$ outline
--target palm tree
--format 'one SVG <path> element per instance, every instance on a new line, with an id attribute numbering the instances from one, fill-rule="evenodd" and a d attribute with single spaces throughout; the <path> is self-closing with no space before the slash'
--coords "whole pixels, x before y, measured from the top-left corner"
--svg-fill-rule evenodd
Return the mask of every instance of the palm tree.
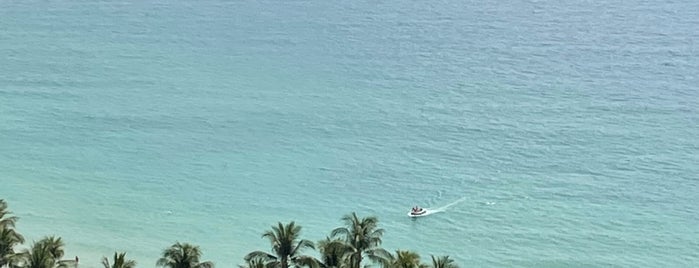
<path id="1" fill-rule="evenodd" d="M 134 268 L 136 264 L 137 263 L 133 260 L 127 260 L 125 257 L 126 253 L 125 252 L 119 253 L 115 252 L 114 255 L 113 259 L 113 263 L 111 266 L 107 257 L 103 257 L 102 259 L 102 263 L 104 267 L 105 268 Z"/>
<path id="2" fill-rule="evenodd" d="M 163 257 L 158 260 L 156 264 L 158 266 L 173 268 L 213 268 L 214 264 L 210 261 L 202 262 L 198 262 L 202 254 L 200 248 L 197 246 L 186 243 L 182 243 L 176 242 L 175 244 L 163 251 Z"/>
<path id="3" fill-rule="evenodd" d="M 18 219 L 16 216 L 11 216 L 11 212 L 7 210 L 8 206 L 6 202 L 2 199 L 0 199 L 0 267 L 2 267 L 10 262 L 10 260 L 15 254 L 14 248 L 16 245 L 24 243 L 24 239 L 22 235 L 16 232 L 14 228 L 15 224 Z"/>
<path id="4" fill-rule="evenodd" d="M 256 257 L 251 259 L 246 260 L 246 264 L 244 265 L 239 265 L 239 268 L 274 268 L 276 265 L 276 263 L 263 258 Z"/>
<path id="5" fill-rule="evenodd" d="M 64 249 L 63 248 L 65 245 L 61 238 L 62 237 L 49 236 L 51 237 L 46 237 L 39 242 L 41 244 L 45 247 L 54 259 L 58 261 L 59 260 L 63 257 L 64 253 Z"/>
<path id="6" fill-rule="evenodd" d="M 343 216 L 342 220 L 347 226 L 334 229 L 331 233 L 331 237 L 343 237 L 348 246 L 350 251 L 349 264 L 350 268 L 360 268 L 364 255 L 371 260 L 375 262 L 380 262 L 382 255 L 386 255 L 389 253 L 379 247 L 382 241 L 381 238 L 385 230 L 378 228 L 378 218 L 371 216 L 360 219 L 354 212 L 352 214 Z"/>
<path id="7" fill-rule="evenodd" d="M 299 238 L 301 229 L 301 226 L 297 226 L 293 221 L 286 225 L 279 222 L 277 226 L 272 226 L 272 230 L 265 232 L 261 237 L 269 239 L 272 247 L 273 254 L 260 251 L 254 251 L 245 256 L 245 261 L 250 261 L 254 259 L 258 259 L 263 260 L 281 268 L 288 268 L 290 263 L 300 266 L 305 266 L 314 267 L 318 266 L 318 261 L 311 257 L 300 255 L 301 251 L 308 248 L 314 249 L 314 245 L 311 241 Z"/>
<path id="8" fill-rule="evenodd" d="M 386 268 L 428 268 L 429 266 L 425 264 L 421 264 L 419 255 L 416 253 L 411 251 L 407 251 L 397 250 L 395 256 L 391 254 L 388 254 L 382 257 L 382 266 Z"/>
<path id="9" fill-rule="evenodd" d="M 318 248 L 321 254 L 321 261 L 320 266 L 323 268 L 348 268 L 348 256 L 350 255 L 351 249 L 344 241 L 337 239 L 332 240 L 327 236 L 325 240 L 321 240 L 318 244 Z"/>
<path id="10" fill-rule="evenodd" d="M 12 228 L 8 227 L 0 227 L 0 267 L 2 267 L 6 264 L 10 263 L 10 261 L 15 255 L 14 246 L 20 244 L 24 242 L 24 238 Z"/>
<path id="11" fill-rule="evenodd" d="M 9 216 L 11 212 L 7 210 L 8 206 L 6 202 L 2 199 L 0 199 L 0 228 L 14 227 L 16 222 L 19 219 L 15 216 Z"/>
<path id="12" fill-rule="evenodd" d="M 18 257 L 20 257 L 19 263 L 21 263 L 20 267 L 25 268 L 53 268 L 65 266 L 65 263 L 59 262 L 64 253 L 63 248 L 64 244 L 60 237 L 50 236 L 52 237 L 46 237 L 39 241 L 34 243 L 31 248 L 23 251 Z"/>
<path id="13" fill-rule="evenodd" d="M 441 256 L 435 259 L 434 255 L 431 256 L 432 260 L 432 268 L 459 268 L 457 264 L 455 264 L 453 259 L 452 258 L 451 260 L 449 256 Z"/>

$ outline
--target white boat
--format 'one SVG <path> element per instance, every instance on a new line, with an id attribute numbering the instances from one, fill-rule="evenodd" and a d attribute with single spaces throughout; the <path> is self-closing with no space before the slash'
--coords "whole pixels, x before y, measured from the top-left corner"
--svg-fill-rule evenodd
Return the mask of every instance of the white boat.
<path id="1" fill-rule="evenodd" d="M 409 217 L 418 217 L 425 216 L 429 213 L 428 212 L 426 209 L 418 207 L 414 208 L 412 208 L 410 212 L 408 214 Z"/>

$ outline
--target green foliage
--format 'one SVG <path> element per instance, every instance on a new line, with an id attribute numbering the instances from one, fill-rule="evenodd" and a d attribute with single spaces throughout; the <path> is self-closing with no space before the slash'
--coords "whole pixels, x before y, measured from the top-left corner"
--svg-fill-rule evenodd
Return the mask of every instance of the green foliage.
<path id="1" fill-rule="evenodd" d="M 6 202 L 2 199 L 0 199 L 0 228 L 14 227 L 16 222 L 19 219 L 15 216 L 8 216 L 12 214 L 11 212 L 7 210 L 8 206 Z"/>
<path id="2" fill-rule="evenodd" d="M 16 216 L 9 216 L 13 213 L 7 210 L 8 206 L 4 200 L 0 199 L 0 268 L 7 264 L 11 264 L 11 261 L 15 258 L 16 254 L 14 248 L 16 245 L 24 243 L 24 239 L 22 235 L 17 232 L 14 228 L 15 224 L 18 219 Z"/>
<path id="3" fill-rule="evenodd" d="M 434 257 L 436 256 L 431 256 L 432 260 L 432 268 L 459 268 L 459 266 L 455 263 L 453 259 L 452 258 L 451 260 L 449 256 L 441 256 L 437 258 Z"/>
<path id="4" fill-rule="evenodd" d="M 409 251 L 397 250 L 395 255 L 389 254 L 384 255 L 381 261 L 382 266 L 386 268 L 428 268 L 429 266 L 421 263 L 419 254 L 415 252 Z"/>
<path id="5" fill-rule="evenodd" d="M 60 259 L 64 253 L 63 249 L 64 245 L 60 237 L 49 236 L 51 237 L 46 237 L 39 241 L 34 243 L 32 247 L 24 251 L 18 255 L 18 259 L 14 265 L 24 268 L 52 268 L 65 266 L 60 261 Z"/>
<path id="6" fill-rule="evenodd" d="M 239 268 L 274 268 L 276 265 L 276 263 L 270 261 L 265 258 L 252 258 L 246 260 L 246 264 L 244 265 L 239 265 Z"/>
<path id="7" fill-rule="evenodd" d="M 420 257 L 416 252 L 399 250 L 392 254 L 380 247 L 384 230 L 378 226 L 378 219 L 373 216 L 359 218 L 355 212 L 341 217 L 344 225 L 333 230 L 328 238 L 317 242 L 320 260 L 301 254 L 305 249 L 315 249 L 315 243 L 300 237 L 302 227 L 292 222 L 285 224 L 279 223 L 261 235 L 270 241 L 271 253 L 260 251 L 252 251 L 243 258 L 247 262 L 238 268 L 286 268 L 292 267 L 327 268 L 362 268 L 363 259 L 367 259 L 386 268 L 460 268 L 449 256 L 432 257 L 431 265 L 421 263 Z M 65 268 L 74 262 L 70 260 L 60 261 L 64 254 L 64 243 L 60 237 L 48 236 L 34 243 L 30 248 L 18 253 L 14 250 L 15 246 L 24 243 L 24 238 L 14 228 L 18 218 L 8 211 L 6 202 L 0 198 L 0 267 L 7 268 Z M 202 252 L 198 246 L 177 242 L 164 250 L 162 257 L 157 260 L 156 266 L 170 268 L 213 268 L 214 264 L 208 261 L 200 262 Z M 107 268 L 135 268 L 136 262 L 125 257 L 126 253 L 115 252 L 111 264 L 107 257 L 102 257 L 102 267 Z"/>
<path id="8" fill-rule="evenodd" d="M 331 233 L 331 237 L 342 237 L 349 248 L 349 268 L 361 268 L 361 264 L 364 257 L 368 258 L 374 262 L 380 262 L 382 256 L 388 254 L 383 249 L 379 247 L 382 242 L 382 237 L 385 229 L 378 228 L 378 218 L 371 216 L 360 219 L 354 212 L 352 214 L 343 216 L 342 220 L 346 226 L 334 229 Z"/>
<path id="9" fill-rule="evenodd" d="M 103 257 L 102 260 L 102 265 L 106 268 L 134 268 L 136 264 L 137 263 L 133 260 L 127 260 L 125 257 L 126 253 L 125 252 L 119 253 L 115 252 L 114 255 L 113 259 L 113 263 L 111 266 L 107 257 Z"/>
<path id="10" fill-rule="evenodd" d="M 349 257 L 354 250 L 342 240 L 338 239 L 330 239 L 328 236 L 325 240 L 321 240 L 318 244 L 318 248 L 321 254 L 321 261 L 320 266 L 324 268 L 349 268 Z"/>
<path id="11" fill-rule="evenodd" d="M 204 262 L 200 262 L 200 258 L 202 254 L 198 246 L 196 246 L 186 243 L 182 243 L 176 242 L 175 244 L 163 251 L 163 257 L 157 261 L 156 265 L 169 268 L 213 268 L 214 264 L 208 261 Z"/>
<path id="12" fill-rule="evenodd" d="M 309 248 L 314 250 L 314 244 L 310 240 L 300 239 L 301 226 L 296 225 L 293 221 L 285 225 L 279 222 L 277 226 L 272 226 L 272 230 L 265 232 L 262 237 L 268 238 L 271 244 L 273 254 L 268 253 L 261 251 L 254 251 L 245 256 L 245 260 L 249 262 L 256 259 L 269 263 L 275 267 L 288 268 L 290 263 L 299 266 L 318 267 L 318 261 L 311 257 L 301 255 L 301 251 Z"/>

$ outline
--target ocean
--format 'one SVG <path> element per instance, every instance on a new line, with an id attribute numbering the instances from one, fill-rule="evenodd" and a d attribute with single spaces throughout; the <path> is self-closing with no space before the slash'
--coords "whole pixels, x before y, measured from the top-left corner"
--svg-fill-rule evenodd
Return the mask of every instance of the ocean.
<path id="1" fill-rule="evenodd" d="M 162 250 L 177 241 L 200 245 L 204 260 L 214 261 L 218 267 L 237 267 L 252 250 L 271 250 L 262 233 L 280 221 L 303 225 L 302 237 L 316 242 L 327 237 L 344 214 L 375 215 L 385 229 L 384 248 L 416 250 L 427 263 L 431 254 L 452 256 L 461 267 L 698 267 L 699 259 L 699 2 L 693 0 L 661 1 L 305 1 L 222 1 L 0 0 L 0 195 L 20 219 L 16 228 L 28 239 L 25 246 L 45 235 L 59 235 L 66 241 L 66 257 L 80 256 L 80 268 L 101 267 L 100 258 L 123 250 L 142 267 L 153 267 Z M 441 211 L 419 219 L 407 218 L 407 211 L 417 205 Z"/>

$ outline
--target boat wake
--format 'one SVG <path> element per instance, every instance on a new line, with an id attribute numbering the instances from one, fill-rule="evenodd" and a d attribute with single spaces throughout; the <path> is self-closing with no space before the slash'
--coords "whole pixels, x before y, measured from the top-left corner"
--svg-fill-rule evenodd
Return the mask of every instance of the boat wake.
<path id="1" fill-rule="evenodd" d="M 441 207 L 435 208 L 431 208 L 427 210 L 432 211 L 432 213 L 443 212 L 447 210 L 449 208 L 462 202 L 466 200 L 466 197 L 463 197 L 455 201 Z"/>
<path id="2" fill-rule="evenodd" d="M 408 216 L 413 217 L 422 217 L 437 213 L 444 212 L 448 210 L 448 208 L 449 208 L 462 202 L 466 200 L 466 197 L 462 197 L 462 198 L 443 206 L 435 208 L 425 208 L 423 209 L 427 212 L 426 213 L 418 215 L 413 215 L 410 213 L 408 213 Z"/>

